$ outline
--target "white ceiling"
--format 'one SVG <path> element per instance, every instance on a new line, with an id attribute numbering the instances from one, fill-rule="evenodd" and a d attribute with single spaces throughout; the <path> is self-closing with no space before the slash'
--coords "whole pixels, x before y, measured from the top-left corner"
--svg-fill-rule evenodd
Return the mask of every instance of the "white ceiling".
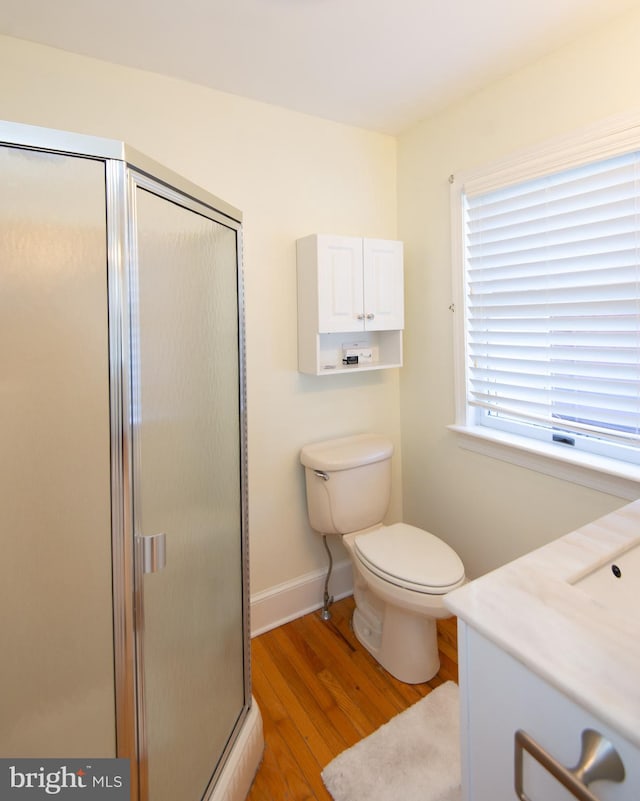
<path id="1" fill-rule="evenodd" d="M 439 108 L 536 59 L 635 6 L 639 0 L 386 0 L 157 0 L 0 0 L 0 33 L 121 64 L 180 78 L 224 91 L 360 127 L 395 134 Z"/>

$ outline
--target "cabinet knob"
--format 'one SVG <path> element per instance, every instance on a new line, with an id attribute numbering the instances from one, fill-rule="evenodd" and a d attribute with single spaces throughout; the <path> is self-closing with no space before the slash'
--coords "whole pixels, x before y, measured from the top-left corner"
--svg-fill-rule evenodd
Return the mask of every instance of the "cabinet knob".
<path id="1" fill-rule="evenodd" d="M 375 314 L 373 313 L 367 313 L 366 315 L 366 319 L 371 320 L 375 318 Z"/>
<path id="2" fill-rule="evenodd" d="M 363 313 L 359 313 L 358 315 L 357 313 L 357 319 L 362 320 L 366 317 L 365 316 Z"/>

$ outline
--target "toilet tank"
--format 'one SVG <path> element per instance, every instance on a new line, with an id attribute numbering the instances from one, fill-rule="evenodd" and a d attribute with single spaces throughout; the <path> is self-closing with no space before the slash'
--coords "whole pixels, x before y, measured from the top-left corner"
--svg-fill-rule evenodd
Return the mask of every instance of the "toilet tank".
<path id="1" fill-rule="evenodd" d="M 307 445 L 301 450 L 300 459 L 305 468 L 307 504 L 310 523 L 315 531 L 325 534 L 333 533 L 344 534 L 370 527 L 382 522 L 390 503 L 391 483 L 391 460 L 393 445 L 387 438 L 373 434 L 361 434 Z"/>

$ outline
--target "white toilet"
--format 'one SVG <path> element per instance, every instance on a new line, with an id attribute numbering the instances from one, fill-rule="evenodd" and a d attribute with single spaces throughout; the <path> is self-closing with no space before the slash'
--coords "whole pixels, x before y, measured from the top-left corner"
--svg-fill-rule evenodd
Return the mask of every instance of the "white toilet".
<path id="1" fill-rule="evenodd" d="M 443 602 L 444 595 L 465 582 L 464 566 L 456 553 L 444 542 L 428 532 L 401 522 L 387 526 L 381 524 L 390 503 L 392 442 L 380 435 L 363 434 L 306 445 L 301 451 L 300 459 L 305 468 L 306 490 L 309 520 L 313 529 L 320 534 L 340 534 L 350 556 L 354 570 L 354 594 L 356 606 L 353 618 L 353 629 L 359 641 L 389 673 L 405 683 L 421 683 L 430 679 L 440 670 L 435 619 L 451 616 Z"/>

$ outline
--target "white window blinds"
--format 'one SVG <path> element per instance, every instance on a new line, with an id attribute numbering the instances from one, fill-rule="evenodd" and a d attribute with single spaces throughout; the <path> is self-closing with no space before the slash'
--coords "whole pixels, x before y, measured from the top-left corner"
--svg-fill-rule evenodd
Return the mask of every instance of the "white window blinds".
<path id="1" fill-rule="evenodd" d="M 640 153 L 629 153 L 478 195 L 464 197 L 465 249 L 467 305 L 467 403 L 485 411 L 485 418 L 515 420 L 549 429 L 549 438 L 558 429 L 637 446 L 640 440 Z"/>

